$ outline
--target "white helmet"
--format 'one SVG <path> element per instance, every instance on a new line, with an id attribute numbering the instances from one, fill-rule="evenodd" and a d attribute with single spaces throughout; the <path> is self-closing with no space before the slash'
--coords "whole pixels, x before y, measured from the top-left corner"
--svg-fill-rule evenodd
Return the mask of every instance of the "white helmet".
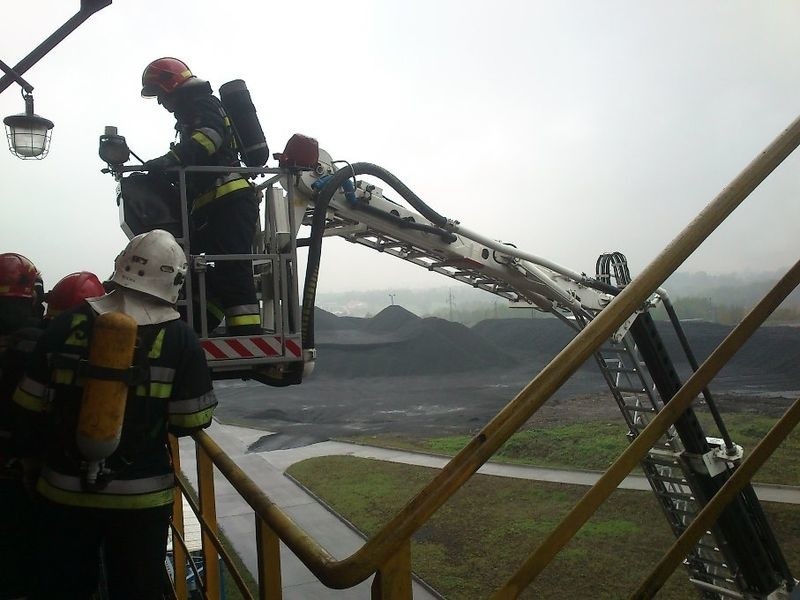
<path id="1" fill-rule="evenodd" d="M 177 302 L 180 290 L 184 283 L 187 269 L 187 261 L 183 250 L 172 235 L 164 230 L 157 229 L 134 237 L 117 257 L 115 261 L 115 270 L 110 280 L 123 287 L 145 293 L 173 304 Z"/>

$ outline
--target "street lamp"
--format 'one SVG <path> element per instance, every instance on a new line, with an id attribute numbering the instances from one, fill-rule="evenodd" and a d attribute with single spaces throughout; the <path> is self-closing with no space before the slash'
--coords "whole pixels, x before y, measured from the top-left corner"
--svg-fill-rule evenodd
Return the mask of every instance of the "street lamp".
<path id="1" fill-rule="evenodd" d="M 0 67 L 5 74 L 0 79 L 0 93 L 10 86 L 12 82 L 16 82 L 22 87 L 25 104 L 25 113 L 9 116 L 3 120 L 6 127 L 9 147 L 14 156 L 24 159 L 43 159 L 48 153 L 52 130 L 54 126 L 53 122 L 34 113 L 33 106 L 32 86 L 23 79 L 22 75 L 82 23 L 92 15 L 111 4 L 113 0 L 81 0 L 79 11 L 12 68 L 0 60 Z"/>
<path id="2" fill-rule="evenodd" d="M 25 112 L 5 117 L 3 121 L 6 127 L 6 133 L 10 151 L 16 156 L 24 160 L 31 159 L 42 159 L 48 154 L 53 126 L 53 122 L 34 113 L 34 103 L 31 86 L 27 85 L 23 90 L 22 94 L 25 102 Z"/>

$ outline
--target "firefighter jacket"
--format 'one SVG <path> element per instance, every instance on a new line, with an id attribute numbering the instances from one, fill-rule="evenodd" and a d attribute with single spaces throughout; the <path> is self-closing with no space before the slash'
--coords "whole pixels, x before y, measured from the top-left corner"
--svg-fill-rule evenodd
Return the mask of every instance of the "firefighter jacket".
<path id="1" fill-rule="evenodd" d="M 203 351 L 196 336 L 186 323 L 178 319 L 158 324 L 137 327 L 137 345 L 132 372 L 139 374 L 130 383 L 119 446 L 105 461 L 101 486 L 88 486 L 84 477 L 86 463 L 77 447 L 76 434 L 83 389 L 82 370 L 88 355 L 95 313 L 87 305 L 56 317 L 37 343 L 28 371 L 14 394 L 14 401 L 34 424 L 29 429 L 18 428 L 19 447 L 29 454 L 39 453 L 43 460 L 43 468 L 36 487 L 43 496 L 56 503 L 84 507 L 122 509 L 150 508 L 170 504 L 173 499 L 174 477 L 166 434 L 187 435 L 208 426 L 217 403 Z M 36 416 L 45 414 L 44 422 L 36 425 Z"/>
<path id="2" fill-rule="evenodd" d="M 19 474 L 19 466 L 17 462 L 18 453 L 12 444 L 12 435 L 14 427 L 15 413 L 12 398 L 15 388 L 22 378 L 37 340 L 42 333 L 41 320 L 32 317 L 27 319 L 24 325 L 12 333 L 5 335 L 0 334 L 0 478 L 17 478 Z"/>
<path id="3" fill-rule="evenodd" d="M 220 100 L 213 95 L 210 84 L 203 81 L 180 92 L 175 109 L 176 124 L 175 126 L 179 140 L 171 149 L 169 155 L 172 161 L 182 166 L 241 166 L 232 124 Z M 187 173 L 187 186 L 192 213 L 197 210 L 236 191 L 252 187 L 249 181 L 239 173 Z"/>

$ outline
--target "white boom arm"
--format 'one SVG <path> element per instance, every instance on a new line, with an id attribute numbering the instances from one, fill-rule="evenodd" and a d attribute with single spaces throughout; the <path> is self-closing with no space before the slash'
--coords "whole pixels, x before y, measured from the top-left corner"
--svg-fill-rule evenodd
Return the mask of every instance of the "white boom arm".
<path id="1" fill-rule="evenodd" d="M 514 245 L 494 240 L 470 230 L 455 221 L 448 221 L 444 227 L 438 228 L 421 214 L 384 197 L 382 189 L 363 181 L 358 181 L 352 194 L 347 194 L 340 188 L 332 197 L 327 208 L 325 236 L 338 236 L 406 260 L 430 271 L 440 273 L 469 285 L 503 297 L 516 306 L 526 306 L 545 311 L 590 316 L 603 309 L 614 296 L 600 289 L 584 274 L 580 274 L 541 257 L 517 249 Z M 313 189 L 325 176 L 333 173 L 330 158 L 324 151 L 320 151 L 320 162 L 324 172 L 306 172 L 300 179 L 297 196 L 305 208 L 312 205 Z M 409 223 L 428 226 L 432 230 L 438 230 L 451 237 L 407 227 Z M 307 211 L 305 224 L 311 222 Z"/>

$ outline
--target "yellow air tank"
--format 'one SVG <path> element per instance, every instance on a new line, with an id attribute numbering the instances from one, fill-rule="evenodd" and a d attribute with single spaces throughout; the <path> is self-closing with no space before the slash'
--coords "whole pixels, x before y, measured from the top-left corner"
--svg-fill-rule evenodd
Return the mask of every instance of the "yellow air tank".
<path id="1" fill-rule="evenodd" d="M 112 454 L 119 445 L 124 417 L 129 384 L 118 379 L 101 378 L 96 375 L 92 377 L 91 367 L 89 375 L 85 380 L 76 436 L 77 445 L 85 459 L 93 463 L 98 463 Z M 127 370 L 132 365 L 137 333 L 137 324 L 133 318 L 123 313 L 111 312 L 97 316 L 93 325 L 88 361 L 90 366 L 118 370 Z"/>

